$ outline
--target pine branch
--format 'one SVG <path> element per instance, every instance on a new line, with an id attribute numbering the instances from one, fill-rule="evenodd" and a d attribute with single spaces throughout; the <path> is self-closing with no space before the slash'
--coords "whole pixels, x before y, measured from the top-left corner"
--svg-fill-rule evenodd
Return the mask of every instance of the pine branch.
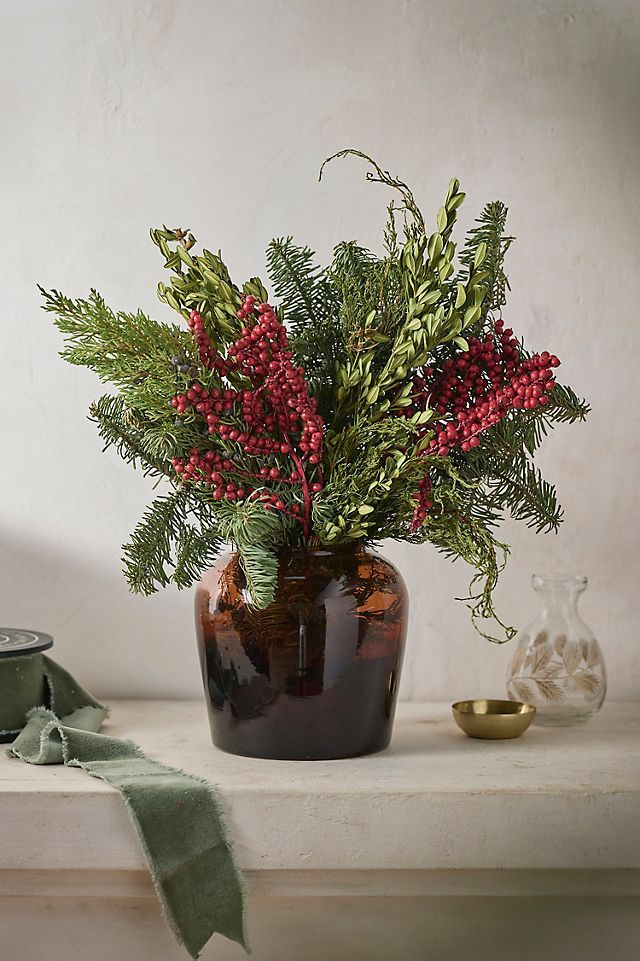
<path id="1" fill-rule="evenodd" d="M 329 270 L 329 274 L 342 290 L 349 285 L 364 287 L 368 284 L 371 268 L 381 262 L 372 252 L 353 241 L 347 241 L 336 245 L 333 252 L 333 260 Z"/>
<path id="2" fill-rule="evenodd" d="M 171 551 L 174 538 L 179 536 L 180 527 L 184 522 L 184 515 L 186 496 L 182 490 L 168 496 L 154 500 L 135 529 L 129 542 L 123 546 L 123 560 L 125 576 L 132 591 L 148 595 L 154 593 L 158 588 L 167 586 L 171 580 L 171 574 L 167 569 L 171 561 Z"/>
<path id="3" fill-rule="evenodd" d="M 186 377 L 179 378 L 177 368 L 171 364 L 171 357 L 180 356 L 185 372 L 196 370 L 197 354 L 190 334 L 176 326 L 158 322 L 139 311 L 134 314 L 113 311 L 96 291 L 92 290 L 88 299 L 70 299 L 56 291 L 48 292 L 40 288 L 45 301 L 43 309 L 54 314 L 54 323 L 64 335 L 66 344 L 60 355 L 70 363 L 87 367 L 96 373 L 102 382 L 115 385 L 131 407 L 159 416 L 167 414 L 168 399 L 186 382 Z"/>
<path id="4" fill-rule="evenodd" d="M 488 471 L 490 464 L 498 460 L 500 466 L 507 465 L 519 457 L 524 447 L 531 455 L 537 450 L 547 433 L 548 427 L 545 418 L 545 408 L 540 407 L 532 411 L 515 411 L 480 436 L 481 444 L 477 454 L 470 461 L 476 469 Z"/>
<path id="5" fill-rule="evenodd" d="M 187 588 L 197 581 L 212 564 L 221 551 L 223 544 L 216 529 L 206 526 L 202 529 L 185 525 L 177 542 L 175 551 L 174 570 L 170 580 L 180 589 Z M 204 518 L 200 522 L 205 523 Z"/>
<path id="6" fill-rule="evenodd" d="M 150 595 L 160 587 L 165 587 L 171 582 L 172 550 L 174 543 L 182 538 L 186 529 L 186 518 L 188 495 L 185 490 L 180 490 L 154 500 L 133 532 L 130 542 L 123 547 L 124 573 L 133 592 Z"/>
<path id="7" fill-rule="evenodd" d="M 158 450 L 150 444 L 148 425 L 141 413 L 129 407 L 121 396 L 104 395 L 90 405 L 89 411 L 90 417 L 98 426 L 98 432 L 104 443 L 104 451 L 113 445 L 119 456 L 134 467 L 141 466 L 145 475 L 161 475 L 170 473 L 166 455 L 162 456 Z"/>
<path id="8" fill-rule="evenodd" d="M 269 512 L 255 502 L 208 502 L 202 493 L 192 488 L 183 488 L 156 499 L 146 512 L 123 550 L 124 571 L 132 591 L 148 595 L 171 583 L 181 588 L 190 586 L 210 565 L 225 544 L 231 544 L 237 549 L 251 603 L 256 609 L 265 609 L 273 600 L 277 583 L 277 549 L 293 542 L 293 526 L 279 512 Z"/>
<path id="9" fill-rule="evenodd" d="M 478 251 L 481 247 L 486 252 L 482 264 L 482 269 L 488 276 L 484 282 L 489 292 L 484 303 L 484 311 L 498 309 L 506 303 L 506 291 L 510 288 L 503 267 L 505 255 L 515 238 L 505 235 L 505 231 L 508 209 L 501 201 L 494 201 L 486 205 L 476 222 L 478 226 L 469 231 L 464 247 L 460 255 L 460 262 L 471 275 L 475 267 Z"/>
<path id="10" fill-rule="evenodd" d="M 521 412 L 519 419 L 522 425 L 521 434 L 521 446 L 527 451 L 529 455 L 533 456 L 542 443 L 548 432 L 550 424 L 543 408 L 538 408 L 529 412 Z"/>
<path id="11" fill-rule="evenodd" d="M 562 519 L 563 512 L 558 503 L 555 488 L 543 478 L 541 472 L 528 462 L 524 456 L 511 464 L 509 470 L 493 476 L 487 484 L 489 498 L 494 504 L 509 511 L 514 520 L 521 520 L 539 533 L 544 532 L 557 531 Z"/>
<path id="12" fill-rule="evenodd" d="M 92 289 L 88 299 L 71 299 L 54 290 L 49 292 L 39 287 L 44 300 L 43 309 L 54 314 L 54 323 L 65 336 L 66 345 L 62 353 L 63 358 L 72 364 L 89 367 L 104 381 L 128 388 L 134 380 L 145 377 L 159 363 L 163 365 L 176 351 L 189 352 L 192 346 L 190 334 L 178 327 L 153 320 L 140 311 L 134 314 L 113 311 L 98 292 Z"/>
<path id="13" fill-rule="evenodd" d="M 458 468 L 469 484 L 475 485 L 475 493 L 471 500 L 470 511 L 490 527 L 497 526 L 506 511 L 515 519 L 524 521 L 539 532 L 557 530 L 562 520 L 562 511 L 558 504 L 555 489 L 528 460 L 527 453 L 533 454 L 546 434 L 548 424 L 544 414 L 546 407 L 532 411 L 520 411 L 503 420 L 481 435 L 481 444 L 474 455 L 461 461 Z"/>
<path id="14" fill-rule="evenodd" d="M 277 585 L 278 562 L 276 552 L 278 548 L 295 542 L 294 532 L 299 527 L 277 511 L 267 511 L 256 501 L 228 502 L 220 501 L 216 508 L 216 519 L 221 537 L 227 542 L 233 542 L 238 551 L 252 605 L 257 609 L 264 609 L 272 603 Z"/>
<path id="15" fill-rule="evenodd" d="M 298 246 L 290 237 L 273 240 L 266 251 L 269 277 L 275 293 L 280 300 L 289 334 L 289 342 L 297 364 L 303 367 L 307 373 L 312 395 L 318 400 L 319 410 L 326 421 L 332 415 L 336 370 L 344 352 L 344 341 L 340 325 L 335 322 L 339 309 L 338 292 L 329 278 L 314 262 L 314 252 L 307 247 Z"/>
<path id="16" fill-rule="evenodd" d="M 548 405 L 543 410 L 549 421 L 557 423 L 572 423 L 576 421 L 584 421 L 588 415 L 591 408 L 585 400 L 580 399 L 570 387 L 556 384 L 550 393 Z"/>
<path id="17" fill-rule="evenodd" d="M 274 601 L 277 586 L 278 564 L 278 558 L 272 549 L 266 548 L 259 544 L 239 546 L 240 563 L 246 580 L 247 589 L 251 599 L 251 604 L 257 610 L 264 610 Z"/>
<path id="18" fill-rule="evenodd" d="M 292 237 L 272 239 L 267 249 L 267 270 L 275 295 L 285 305 L 285 321 L 290 332 L 294 337 L 303 334 L 306 328 L 317 324 L 331 312 L 331 289 L 326 280 L 324 273 L 314 262 L 315 253 L 308 247 L 302 247 L 295 244 Z"/>

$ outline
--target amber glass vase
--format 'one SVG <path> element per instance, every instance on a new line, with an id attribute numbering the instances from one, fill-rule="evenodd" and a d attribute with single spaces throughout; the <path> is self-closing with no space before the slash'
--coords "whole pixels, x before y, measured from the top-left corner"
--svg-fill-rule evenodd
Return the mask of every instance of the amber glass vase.
<path id="1" fill-rule="evenodd" d="M 294 549 L 280 551 L 276 599 L 266 610 L 253 610 L 247 602 L 244 577 L 236 554 L 226 554 L 208 571 L 196 590 L 196 630 L 213 742 L 225 752 L 254 757 L 311 760 L 342 758 L 382 751 L 390 741 L 407 624 L 408 602 L 405 584 L 392 563 L 360 546 L 341 549 Z"/>

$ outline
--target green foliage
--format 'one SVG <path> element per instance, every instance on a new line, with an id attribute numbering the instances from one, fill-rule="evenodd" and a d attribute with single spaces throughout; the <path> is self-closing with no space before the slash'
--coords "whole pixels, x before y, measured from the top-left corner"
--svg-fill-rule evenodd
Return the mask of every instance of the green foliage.
<path id="1" fill-rule="evenodd" d="M 292 541 L 291 524 L 277 512 L 268 512 L 255 502 L 233 503 L 208 501 L 192 489 L 184 486 L 154 500 L 123 549 L 124 571 L 132 590 L 138 593 L 149 594 L 173 582 L 178 588 L 188 587 L 208 568 L 225 544 L 234 544 L 239 553 L 249 595 L 257 608 L 264 608 L 272 602 L 277 573 L 276 549 Z"/>
<path id="2" fill-rule="evenodd" d="M 273 239 L 267 249 L 267 269 L 275 296 L 286 306 L 286 323 L 291 338 L 308 337 L 315 327 L 331 324 L 334 319 L 334 313 L 338 306 L 333 288 L 323 271 L 314 263 L 315 253 L 309 248 L 295 245 L 292 237 Z"/>
<path id="3" fill-rule="evenodd" d="M 156 449 L 149 423 L 140 412 L 129 407 L 122 396 L 105 395 L 92 403 L 89 410 L 90 416 L 98 425 L 98 431 L 105 444 L 104 449 L 113 446 L 121 458 L 134 467 L 141 466 L 145 474 L 156 476 L 167 474 L 169 467 L 166 456 Z"/>
<path id="4" fill-rule="evenodd" d="M 426 232 L 422 214 L 409 187 L 405 183 L 391 175 L 388 171 L 384 171 L 374 160 L 362 151 L 352 148 L 346 148 L 332 155 L 322 163 L 319 173 L 319 180 L 321 180 L 325 167 L 335 159 L 353 156 L 364 160 L 372 169 L 367 171 L 366 178 L 371 182 L 377 182 L 391 187 L 399 193 L 402 199 L 402 204 L 394 208 L 406 212 L 417 230 L 423 234 Z"/>
<path id="5" fill-rule="evenodd" d="M 585 421 L 590 411 L 590 406 L 583 400 L 579 398 L 569 386 L 556 384 L 550 395 L 550 402 L 547 408 L 543 409 L 542 415 L 549 425 L 556 423 L 573 423 L 577 421 Z"/>
<path id="6" fill-rule="evenodd" d="M 341 425 L 365 412 L 367 417 L 374 420 L 410 405 L 413 388 L 411 374 L 427 364 L 436 349 L 451 343 L 466 350 L 463 333 L 481 317 L 483 303 L 488 291 L 489 274 L 481 269 L 487 248 L 479 248 L 473 264 L 463 277 L 455 275 L 454 259 L 456 248 L 450 237 L 464 196 L 455 177 L 450 183 L 443 205 L 438 212 L 436 230 L 429 235 L 412 193 L 403 182 L 393 177 L 360 151 L 346 150 L 334 156 L 352 155 L 365 159 L 373 169 L 367 176 L 369 180 L 387 185 L 400 193 L 402 204 L 391 207 L 386 231 L 387 255 L 380 259 L 354 245 L 345 250 L 330 274 L 340 289 L 343 306 L 340 317 L 351 354 L 338 373 L 336 423 Z M 398 243 L 395 221 L 397 211 L 404 214 L 404 242 Z"/>
<path id="7" fill-rule="evenodd" d="M 483 311 L 500 309 L 506 302 L 506 292 L 509 288 L 508 281 L 504 271 L 504 257 L 515 238 L 505 235 L 505 231 L 508 209 L 501 201 L 494 201 L 486 205 L 476 222 L 478 226 L 469 231 L 465 245 L 460 255 L 460 262 L 471 277 L 476 265 L 478 256 L 483 254 L 483 269 L 487 275 L 485 282 L 487 294 L 484 302 Z"/>
<path id="8" fill-rule="evenodd" d="M 491 597 L 509 549 L 494 534 L 507 513 L 538 531 L 556 530 L 563 517 L 554 489 L 532 462 L 538 448 L 554 425 L 585 420 L 590 408 L 568 386 L 554 385 L 547 404 L 534 410 L 515 410 L 480 435 L 477 448 L 443 457 L 426 453 L 442 414 L 417 400 L 425 369 L 436 370 L 468 349 L 467 337 L 485 337 L 505 303 L 509 287 L 503 263 L 513 238 L 506 233 L 507 209 L 499 200 L 486 205 L 458 255 L 453 236 L 458 211 L 465 197 L 456 178 L 451 180 L 433 226 L 428 226 L 410 188 L 360 151 L 348 149 L 329 158 L 353 156 L 367 162 L 367 179 L 393 190 L 380 255 L 350 240 L 336 245 L 330 265 L 319 267 L 313 251 L 288 237 L 273 240 L 267 250 L 268 275 L 295 362 L 302 368 L 325 424 L 324 453 L 316 475 L 323 480 L 312 497 L 312 542 L 329 545 L 389 538 L 430 543 L 452 559 L 462 558 L 474 570 L 468 602 L 481 634 L 491 637 L 481 626 L 496 621 L 505 640 L 513 633 L 496 616 Z M 155 321 L 141 313 L 114 312 L 94 290 L 87 299 L 70 299 L 56 291 L 43 291 L 44 305 L 65 337 L 64 359 L 89 368 L 118 393 L 101 397 L 89 409 L 102 439 L 130 464 L 173 486 L 152 503 L 124 549 L 125 573 L 133 590 L 147 594 L 170 583 L 185 587 L 198 577 L 226 543 L 237 549 L 249 597 L 257 610 L 270 606 L 276 588 L 278 549 L 305 543 L 300 525 L 292 514 L 302 495 L 286 478 L 288 458 L 280 449 L 270 456 L 281 474 L 266 480 L 257 473 L 256 454 L 231 438 L 211 437 L 191 406 L 178 417 L 170 399 L 197 381 L 205 390 L 261 391 L 244 369 L 231 366 L 224 375 L 201 361 L 196 340 L 184 326 Z M 246 294 L 267 302 L 267 292 L 258 277 L 236 287 L 219 253 L 196 252 L 196 240 L 188 230 L 162 228 L 150 231 L 171 278 L 158 286 L 159 298 L 187 321 L 194 309 L 201 315 L 212 346 L 222 358 L 241 334 L 245 322 L 237 315 Z M 225 479 L 241 487 L 251 481 L 258 499 L 215 500 L 205 482 L 176 473 L 174 457 L 184 464 L 193 452 L 225 458 Z M 431 506 L 416 522 L 416 491 L 428 489 Z M 228 430 L 247 431 L 240 411 L 224 414 Z M 268 510 L 259 499 L 261 491 L 277 496 L 286 509 Z"/>
<path id="9" fill-rule="evenodd" d="M 408 420 L 398 418 L 350 426 L 338 433 L 330 432 L 327 436 L 327 460 L 329 481 L 315 500 L 315 530 L 322 543 L 333 543 L 364 538 L 375 541 L 385 538 L 403 539 L 409 536 L 409 527 L 415 505 L 413 494 L 429 469 L 429 459 L 407 453 L 407 448 L 415 445 L 416 427 Z"/>
<path id="10" fill-rule="evenodd" d="M 248 593 L 252 603 L 258 609 L 264 609 L 273 601 L 277 582 L 277 549 L 291 542 L 295 535 L 293 523 L 280 513 L 274 511 L 268 512 L 258 503 L 248 501 L 241 503 L 222 504 L 217 518 L 222 535 L 226 541 L 234 543 L 239 553 Z"/>
<path id="11" fill-rule="evenodd" d="M 326 273 L 314 263 L 315 254 L 310 248 L 297 246 L 291 237 L 272 240 L 267 249 L 267 269 L 275 296 L 283 305 L 284 321 L 288 328 L 291 347 L 296 361 L 307 373 L 308 382 L 318 402 L 319 411 L 326 420 L 332 418 L 336 372 L 344 354 L 344 341 L 340 326 L 336 322 L 340 307 L 335 288 Z"/>
<path id="12" fill-rule="evenodd" d="M 189 231 L 179 228 L 171 230 L 165 227 L 150 230 L 151 238 L 165 258 L 165 268 L 173 273 L 169 285 L 162 283 L 158 284 L 158 298 L 179 312 L 187 320 L 192 310 L 197 310 L 206 321 L 209 334 L 218 346 L 238 336 L 241 325 L 236 316 L 241 303 L 241 293 L 231 280 L 229 273 L 219 254 L 204 250 L 200 256 L 191 252 L 197 240 Z"/>
<path id="13" fill-rule="evenodd" d="M 508 547 L 495 539 L 489 529 L 479 520 L 460 512 L 455 494 L 451 499 L 453 509 L 436 511 L 425 526 L 425 539 L 452 560 L 463 559 L 476 571 L 471 580 L 469 596 L 460 599 L 468 602 L 473 622 L 479 632 L 488 640 L 499 642 L 510 640 L 517 633 L 513 628 L 503 623 L 497 615 L 493 602 L 493 593 L 500 573 L 508 556 Z M 481 626 L 494 620 L 502 631 L 502 637 L 494 637 Z M 440 504 L 447 499 L 441 490 L 435 497 Z"/>
<path id="14" fill-rule="evenodd" d="M 499 477 L 492 478 L 487 486 L 489 495 L 497 506 L 509 511 L 514 519 L 524 521 L 538 532 L 557 530 L 562 519 L 562 511 L 557 502 L 555 488 L 542 477 L 540 470 L 535 468 L 524 458 L 518 458 L 513 468 Z"/>
<path id="15" fill-rule="evenodd" d="M 211 523 L 211 513 L 202 506 L 199 511 L 190 509 L 198 506 L 183 488 L 154 500 L 135 529 L 130 541 L 123 549 L 124 572 L 131 588 L 135 593 L 150 594 L 172 582 L 180 588 L 188 586 L 196 580 L 210 564 L 224 543 Z M 190 516 L 194 517 L 195 523 L 189 523 Z"/>
<path id="16" fill-rule="evenodd" d="M 484 434 L 476 454 L 459 467 L 463 475 L 473 483 L 475 495 L 471 506 L 476 517 L 485 519 L 489 527 L 495 526 L 507 512 L 515 519 L 524 521 L 539 532 L 557 530 L 562 518 L 562 512 L 558 504 L 554 487 L 546 481 L 531 462 L 527 453 L 527 441 L 534 450 L 541 438 L 532 432 L 532 425 L 543 422 L 539 417 L 504 419 Z M 489 510 L 483 516 L 483 509 Z"/>
<path id="17" fill-rule="evenodd" d="M 504 419 L 482 435 L 479 448 L 459 462 L 458 469 L 470 484 L 469 513 L 490 528 L 496 527 L 507 514 L 539 532 L 557 531 L 562 519 L 563 512 L 558 503 L 555 487 L 543 478 L 540 470 L 536 469 L 531 459 L 555 423 L 569 423 L 585 420 L 590 408 L 571 389 L 557 384 L 551 392 L 548 404 L 533 411 L 520 411 L 517 415 Z"/>
<path id="18" fill-rule="evenodd" d="M 192 340 L 188 332 L 175 325 L 157 322 L 140 311 L 134 314 L 113 311 L 96 291 L 92 290 L 88 299 L 70 299 L 55 290 L 48 292 L 40 288 L 44 300 L 43 309 L 53 314 L 56 325 L 65 336 L 66 345 L 61 355 L 67 362 L 92 369 L 103 382 L 116 386 L 121 396 L 129 406 L 153 417 L 167 418 L 167 400 L 180 384 L 186 385 L 189 378 L 186 372 L 180 380 L 170 362 L 172 356 L 179 355 L 193 371 L 198 361 Z"/>

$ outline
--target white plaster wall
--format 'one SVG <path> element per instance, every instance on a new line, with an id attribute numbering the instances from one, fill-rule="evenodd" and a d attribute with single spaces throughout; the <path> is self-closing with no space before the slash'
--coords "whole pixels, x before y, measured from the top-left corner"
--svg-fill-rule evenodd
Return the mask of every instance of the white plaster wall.
<path id="1" fill-rule="evenodd" d="M 640 698 L 637 471 L 638 467 L 638 224 L 640 220 L 640 6 L 633 0 L 562 2 L 478 0 L 272 0 L 233 2 L 26 0 L 0 6 L 2 361 L 0 381 L 1 498 L 0 623 L 46 628 L 57 636 L 57 657 L 99 694 L 194 696 L 200 691 L 191 625 L 191 595 L 170 590 L 149 599 L 131 597 L 119 572 L 120 547 L 145 506 L 151 486 L 110 454 L 104 455 L 84 411 L 101 388 L 90 373 L 67 366 L 56 356 L 62 340 L 39 308 L 36 282 L 81 295 L 93 284 L 117 307 L 143 307 L 161 318 L 169 315 L 154 299 L 162 264 L 146 235 L 150 224 L 188 224 L 203 242 L 222 249 L 237 278 L 264 271 L 263 249 L 271 236 L 291 233 L 326 255 L 336 240 L 353 237 L 377 245 L 388 197 L 382 188 L 367 185 L 356 161 L 333 166 L 320 186 L 315 177 L 322 158 L 345 145 L 361 146 L 413 185 L 426 212 L 436 211 L 451 176 L 458 175 L 469 196 L 462 219 L 465 227 L 486 200 L 501 197 L 511 206 L 511 230 L 519 237 L 508 262 L 513 291 L 506 319 L 532 343 L 562 356 L 562 376 L 592 400 L 594 411 L 587 425 L 557 430 L 540 457 L 566 508 L 566 523 L 560 535 L 541 537 L 511 523 L 504 531 L 514 550 L 498 594 L 505 617 L 523 624 L 536 609 L 528 583 L 532 570 L 562 566 L 586 572 L 592 583 L 582 607 L 606 650 L 614 698 Z M 387 552 L 405 572 L 413 598 L 410 645 L 402 691 L 407 698 L 444 698 L 501 692 L 509 652 L 475 636 L 463 607 L 452 599 L 466 589 L 467 571 L 424 548 L 390 544 Z"/>

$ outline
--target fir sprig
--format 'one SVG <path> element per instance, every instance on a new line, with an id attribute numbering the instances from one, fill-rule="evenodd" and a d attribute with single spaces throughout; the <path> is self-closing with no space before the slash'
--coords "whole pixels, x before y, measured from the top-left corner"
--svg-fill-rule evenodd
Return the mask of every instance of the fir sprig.
<path id="1" fill-rule="evenodd" d="M 170 450 L 165 455 L 155 446 L 153 429 L 141 412 L 129 407 L 123 396 L 104 395 L 89 406 L 89 417 L 97 423 L 99 435 L 104 442 L 104 450 L 110 447 L 114 447 L 119 456 L 133 467 L 141 466 L 145 474 L 156 476 L 168 474 L 169 470 L 168 457 Z M 164 442 L 169 442 L 168 436 L 163 429 L 160 434 Z"/>
<path id="2" fill-rule="evenodd" d="M 495 201 L 486 205 L 477 221 L 477 225 L 468 234 L 465 245 L 460 255 L 460 262 L 471 277 L 475 268 L 478 250 L 484 250 L 483 269 L 487 275 L 485 282 L 487 293 L 484 303 L 484 311 L 500 309 L 506 302 L 506 293 L 509 288 L 508 280 L 504 272 L 504 258 L 515 238 L 505 234 L 508 209 L 501 201 Z"/>
<path id="3" fill-rule="evenodd" d="M 197 576 L 204 567 L 209 557 L 213 558 L 222 543 L 217 537 L 211 550 L 205 550 L 204 556 L 194 550 L 194 528 L 188 524 L 189 500 L 188 491 L 178 490 L 153 501 L 134 531 L 130 541 L 123 549 L 124 571 L 131 589 L 137 593 L 150 594 L 174 581 L 174 571 L 179 569 L 182 575 L 177 579 L 180 587 L 185 580 L 184 574 L 185 559 L 190 569 L 186 572 Z M 177 546 L 177 553 L 182 554 L 180 567 L 173 551 Z M 184 548 L 187 543 L 190 549 L 186 558 Z"/>
<path id="4" fill-rule="evenodd" d="M 283 306 L 283 313 L 295 359 L 306 371 L 321 413 L 327 420 L 332 417 L 337 369 L 344 356 L 344 340 L 341 327 L 335 322 L 340 310 L 340 300 L 329 276 L 315 262 L 315 254 L 310 248 L 297 246 L 291 237 L 272 240 L 267 249 L 267 269 L 274 293 Z"/>

